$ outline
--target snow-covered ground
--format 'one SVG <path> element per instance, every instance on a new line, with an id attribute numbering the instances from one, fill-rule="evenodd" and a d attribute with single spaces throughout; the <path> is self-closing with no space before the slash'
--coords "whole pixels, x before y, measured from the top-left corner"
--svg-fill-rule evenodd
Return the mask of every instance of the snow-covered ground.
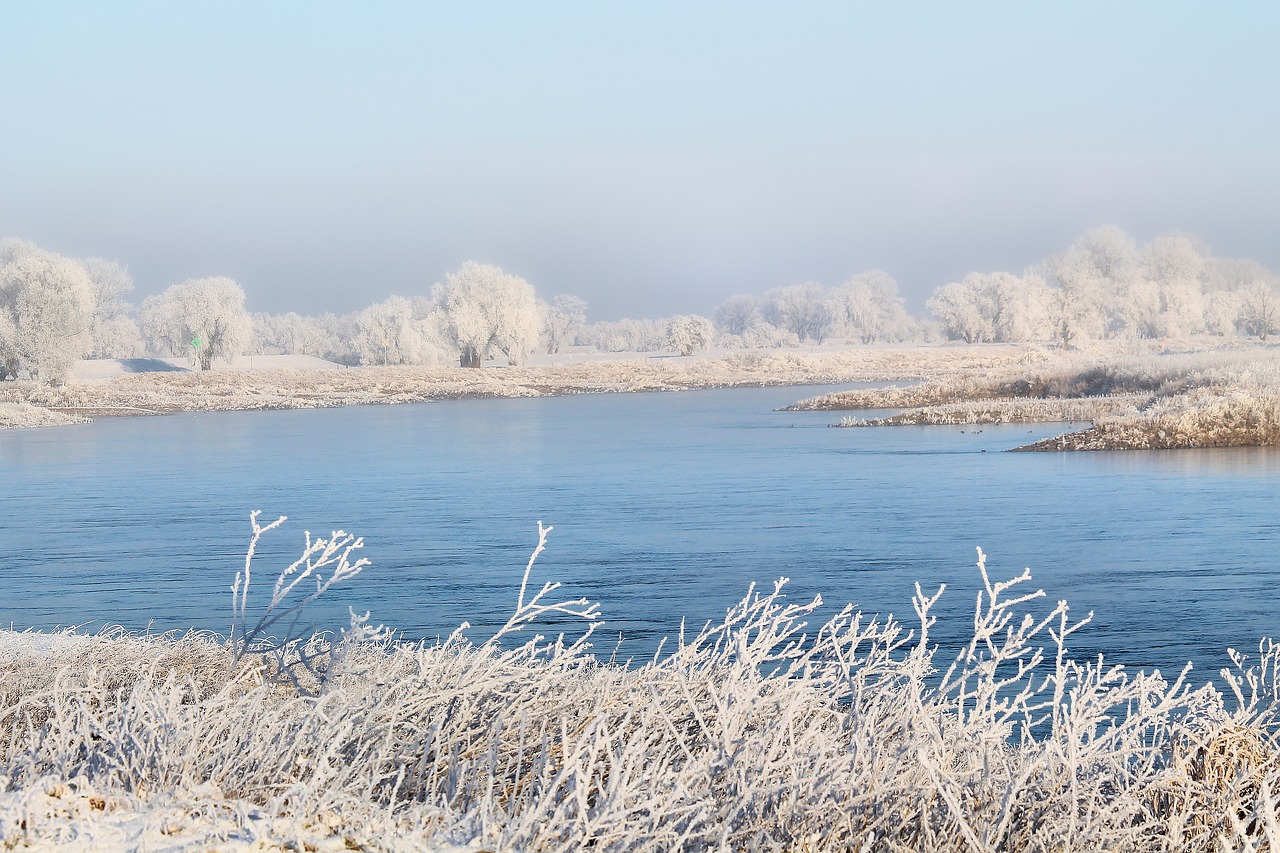
<path id="1" fill-rule="evenodd" d="M 1023 361 L 1031 351 L 1022 346 L 934 347 L 742 351 L 686 357 L 667 355 L 591 358 L 580 352 L 544 358 L 548 362 L 519 368 L 492 366 L 476 369 L 407 366 L 344 368 L 309 357 L 258 357 L 205 373 L 189 371 L 179 360 L 134 360 L 83 365 L 80 380 L 57 388 L 17 382 L 0 383 L 0 401 L 39 407 L 56 414 L 92 417 L 156 414 L 178 411 L 273 409 L 415 402 L 466 397 L 525 397 L 558 394 L 682 390 L 717 387 L 807 384 L 899 379 L 910 380 L 968 370 L 987 370 Z"/>
<path id="2" fill-rule="evenodd" d="M 1240 695 L 1070 656 L 1068 638 L 1084 625 L 1069 618 L 1065 603 L 1028 612 L 1030 574 L 995 583 L 979 559 L 982 578 L 970 645 L 950 664 L 929 641 L 934 596 L 918 590 L 912 627 L 843 608 L 818 617 L 820 602 L 792 603 L 781 582 L 772 590 L 752 590 L 718 622 L 680 637 L 649 663 L 627 668 L 594 657 L 563 620 L 566 641 L 543 641 L 519 618 L 507 643 L 471 642 L 462 632 L 434 647 L 371 640 L 338 647 L 317 645 L 310 670 L 286 656 L 297 681 L 264 678 L 276 665 L 232 667 L 229 645 L 214 637 L 0 635 L 0 843 L 5 849 L 116 850 L 812 850 L 1275 850 L 1280 843 L 1280 754 L 1273 735 L 1280 723 L 1279 649 L 1270 644 L 1223 681 Z"/>

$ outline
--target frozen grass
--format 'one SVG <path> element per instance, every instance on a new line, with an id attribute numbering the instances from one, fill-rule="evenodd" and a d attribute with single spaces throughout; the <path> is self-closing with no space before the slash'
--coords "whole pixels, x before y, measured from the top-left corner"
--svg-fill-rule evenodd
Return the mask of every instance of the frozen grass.
<path id="1" fill-rule="evenodd" d="M 0 402 L 0 429 L 16 429 L 66 425 L 89 422 L 91 418 L 81 415 L 58 411 L 24 402 Z"/>
<path id="2" fill-rule="evenodd" d="M 624 360 L 612 359 L 521 368 L 376 367 L 336 370 L 222 370 L 205 373 L 141 373 L 51 389 L 28 383 L 0 383 L 0 401 L 97 416 L 155 414 L 182 411 L 274 409 L 417 402 L 475 397 L 527 397 L 589 393 L 684 390 L 720 387 L 788 385 L 881 380 L 907 380 L 1016 363 L 1025 357 L 1025 347 L 978 347 L 864 348 L 840 350 L 795 351 L 777 350 L 739 352 L 720 357 L 655 357 Z"/>
<path id="3" fill-rule="evenodd" d="M 844 427 L 859 427 L 913 425 L 988 424 L 1094 421 L 1100 417 L 1130 413 L 1149 400 L 1149 395 L 1118 395 L 1085 399 L 986 399 L 948 403 L 934 406 L 922 406 L 894 415 L 871 419 L 845 418 L 836 425 Z"/>
<path id="4" fill-rule="evenodd" d="M 554 584 L 533 595 L 527 571 L 512 621 L 494 641 L 472 642 L 463 628 L 438 645 L 402 644 L 376 632 L 352 640 L 320 689 L 306 693 L 275 677 L 269 658 L 250 656 L 231 669 L 237 638 L 8 635 L 0 645 L 0 843 L 193 849 L 288 845 L 295 849 L 432 849 L 464 844 L 491 850 L 765 849 L 770 850 L 1278 850 L 1280 649 L 1265 641 L 1257 661 L 1234 655 L 1236 670 L 1222 673 L 1226 696 L 1211 686 L 1071 657 L 1068 642 L 1087 620 L 1072 621 L 1065 603 L 1047 607 L 1025 571 L 1008 582 L 993 582 L 979 553 L 983 589 L 975 604 L 972 642 L 952 661 L 931 642 L 938 592 L 916 591 L 912 627 L 847 607 L 821 618 L 821 602 L 790 603 L 782 579 L 770 590 L 751 590 L 718 622 L 677 637 L 651 660 L 627 667 L 595 657 L 583 641 L 530 635 L 531 622 L 557 614 L 589 629 L 599 622 L 594 606 L 554 600 Z"/>
<path id="5" fill-rule="evenodd" d="M 1155 355 L 1066 356 L 1011 368 L 962 372 L 909 387 L 840 392 L 804 401 L 789 408 L 804 410 L 903 409 L 896 415 L 872 419 L 845 418 L 839 426 L 875 426 L 913 424 L 966 424 L 1071 421 L 1093 421 L 1092 428 L 1045 440 L 1021 449 L 1042 450 L 1170 449 L 1181 448 L 1280 445 L 1280 350 L 1273 347 L 1253 346 L 1201 352 Z"/>

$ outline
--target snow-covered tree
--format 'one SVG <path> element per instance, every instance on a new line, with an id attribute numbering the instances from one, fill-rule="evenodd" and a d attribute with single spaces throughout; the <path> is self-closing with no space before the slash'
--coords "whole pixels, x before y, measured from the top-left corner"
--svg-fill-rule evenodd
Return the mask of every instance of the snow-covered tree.
<path id="1" fill-rule="evenodd" d="M 356 329 L 352 345 L 362 365 L 389 365 L 439 363 L 447 358 L 446 348 L 435 333 L 428 303 L 415 304 L 405 297 L 393 296 L 365 309 L 357 315 L 355 322 Z"/>
<path id="2" fill-rule="evenodd" d="M 518 279 L 519 283 L 508 292 L 510 299 L 500 313 L 497 331 L 494 340 L 494 346 L 505 355 L 509 366 L 523 366 L 537 349 L 541 332 L 545 324 L 544 310 L 532 287 L 522 279 Z"/>
<path id="3" fill-rule="evenodd" d="M 6 241 L 0 248 L 0 336 L 0 370 L 4 375 L 15 376 L 25 373 L 38 381 L 53 383 L 65 380 L 71 369 L 90 349 L 93 306 L 93 283 L 78 262 L 50 252 L 43 251 L 24 241 Z"/>
<path id="4" fill-rule="evenodd" d="M 623 318 L 617 321 L 600 321 L 587 325 L 580 334 L 579 340 L 586 344 L 604 352 L 650 352 L 662 350 L 666 345 L 666 325 L 660 320 Z"/>
<path id="5" fill-rule="evenodd" d="M 441 315 L 443 336 L 458 350 L 460 366 L 478 368 L 494 347 L 503 351 L 513 363 L 522 363 L 536 343 L 541 324 L 534 289 L 522 278 L 506 273 L 497 266 L 468 261 L 458 271 L 447 274 L 445 282 L 435 285 L 433 296 Z"/>
<path id="6" fill-rule="evenodd" d="M 706 350 L 710 344 L 714 329 L 711 319 L 696 315 L 680 315 L 670 318 L 667 324 L 667 340 L 668 346 L 686 356 Z"/>
<path id="7" fill-rule="evenodd" d="M 546 342 L 546 353 L 553 354 L 559 352 L 562 347 L 573 345 L 578 334 L 585 324 L 587 303 L 576 296 L 562 294 L 554 297 L 551 304 L 544 309 L 544 335 Z"/>
<path id="8" fill-rule="evenodd" d="M 1204 328 L 1204 305 L 1202 297 L 1201 276 L 1205 268 L 1205 250 L 1194 238 L 1181 234 L 1161 235 L 1142 248 L 1140 272 L 1131 286 L 1127 308 L 1134 320 L 1135 331 L 1141 336 L 1150 338 L 1188 334 Z"/>
<path id="9" fill-rule="evenodd" d="M 761 320 L 755 296 L 743 294 L 729 297 L 713 310 L 713 320 L 716 330 L 727 335 L 741 336 L 750 328 Z"/>
<path id="10" fill-rule="evenodd" d="M 948 338 L 974 343 L 983 341 L 1004 342 L 1020 342 L 1042 337 L 1047 327 L 1047 295 L 1042 280 L 1033 274 L 1022 278 L 1006 272 L 970 273 L 963 280 L 939 287 L 927 303 L 928 309 L 938 320 Z"/>
<path id="11" fill-rule="evenodd" d="M 895 279 L 883 270 L 873 270 L 851 277 L 831 294 L 829 304 L 834 326 L 847 336 L 855 338 L 865 345 L 880 341 L 897 342 L 905 340 L 912 335 L 914 323 L 906 311 Z"/>
<path id="12" fill-rule="evenodd" d="M 245 293 L 236 282 L 225 276 L 189 280 L 170 287 L 161 294 L 147 298 L 142 305 L 143 331 L 150 344 L 159 351 L 175 355 L 190 354 L 202 371 L 210 369 L 215 359 L 229 360 L 244 353 L 250 342 L 252 322 L 244 306 Z"/>
<path id="13" fill-rule="evenodd" d="M 1237 324 L 1244 334 L 1257 337 L 1265 342 L 1270 335 L 1280 334 L 1280 291 L 1271 282 L 1259 280 L 1238 291 L 1239 303 Z"/>
<path id="14" fill-rule="evenodd" d="M 984 305 L 984 294 L 971 280 L 971 276 L 960 282 L 953 282 L 939 287 L 926 302 L 926 307 L 939 322 L 948 338 L 973 344 L 992 340 L 994 334 L 988 306 Z"/>
<path id="15" fill-rule="evenodd" d="M 826 291 L 820 284 L 810 282 L 776 288 L 765 293 L 761 301 L 760 310 L 766 321 L 778 327 L 791 332 L 802 342 L 807 339 L 820 343 L 827 337 L 831 321 L 831 314 Z"/>
<path id="16" fill-rule="evenodd" d="M 126 269 L 115 261 L 93 257 L 79 260 L 92 282 L 94 291 L 94 307 L 91 333 L 92 339 L 91 358 L 128 358 L 140 354 L 143 348 L 141 334 L 137 324 L 129 315 L 133 307 L 124 298 L 135 287 L 132 278 Z"/>

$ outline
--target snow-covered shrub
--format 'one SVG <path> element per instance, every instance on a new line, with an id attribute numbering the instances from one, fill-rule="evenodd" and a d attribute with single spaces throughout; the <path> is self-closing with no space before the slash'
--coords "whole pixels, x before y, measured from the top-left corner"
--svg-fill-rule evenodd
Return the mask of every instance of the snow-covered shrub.
<path id="1" fill-rule="evenodd" d="M 1280 648 L 1264 640 L 1256 662 L 1234 652 L 1235 668 L 1222 674 L 1230 693 L 1106 663 L 1074 660 L 1068 644 L 1089 619 L 1072 620 L 1066 602 L 1043 606 L 1026 570 L 1007 581 L 992 580 L 982 552 L 970 640 L 950 654 L 938 649 L 935 608 L 944 590 L 915 592 L 913 625 L 844 607 L 821 617 L 822 601 L 788 602 L 784 578 L 765 591 L 753 588 L 719 620 L 674 638 L 650 660 L 626 667 L 594 656 L 586 640 L 600 616 L 587 602 L 553 602 L 554 583 L 530 596 L 530 576 L 549 529 L 540 527 L 539 545 L 526 568 L 512 619 L 493 638 L 473 643 L 465 624 L 441 643 L 396 643 L 379 631 L 314 642 L 343 645 L 339 663 L 301 692 L 257 666 L 228 670 L 228 647 L 219 638 L 5 634 L 0 641 L 0 842 L 13 846 L 71 837 L 102 847 L 124 824 L 136 843 L 199 846 L 246 842 L 312 847 L 411 849 L 470 844 L 489 849 L 1130 850 L 1278 850 Z M 579 620 L 580 636 L 544 638 L 527 630 L 546 614 Z"/>

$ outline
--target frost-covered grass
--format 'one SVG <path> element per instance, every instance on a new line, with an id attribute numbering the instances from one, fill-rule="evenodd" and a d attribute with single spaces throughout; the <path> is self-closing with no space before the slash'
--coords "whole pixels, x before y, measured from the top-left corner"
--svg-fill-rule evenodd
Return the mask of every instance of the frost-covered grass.
<path id="1" fill-rule="evenodd" d="M 1065 603 L 1046 606 L 1025 572 L 1006 582 L 993 581 L 981 555 L 972 641 L 952 660 L 932 643 L 937 592 L 916 591 L 910 625 L 845 607 L 822 615 L 821 601 L 789 602 L 784 579 L 768 590 L 750 590 L 720 621 L 675 637 L 653 659 L 627 666 L 596 657 L 583 641 L 531 635 L 532 619 L 569 612 L 586 633 L 598 619 L 593 606 L 553 602 L 555 587 L 520 587 L 516 614 L 497 640 L 472 641 L 465 626 L 439 645 L 402 644 L 366 625 L 342 639 L 316 638 L 302 646 L 268 642 L 231 665 L 251 631 L 232 636 L 6 635 L 0 651 L 0 843 L 186 849 L 276 844 L 299 849 L 429 849 L 461 844 L 489 850 L 1223 850 L 1280 850 L 1279 647 L 1264 641 L 1260 656 L 1223 673 L 1223 689 L 1072 656 L 1069 643 L 1088 619 L 1073 621 Z"/>
<path id="2" fill-rule="evenodd" d="M 89 412 L 95 416 L 157 414 L 180 411 L 278 409 L 417 402 L 475 397 L 526 397 L 590 393 L 686 390 L 708 388 L 914 379 L 972 369 L 991 369 L 1024 359 L 1025 347 L 992 346 L 988 347 L 868 347 L 840 350 L 793 351 L 779 350 L 737 352 L 719 357 L 657 357 L 550 364 L 522 368 L 378 367 L 325 370 L 230 370 L 140 373 L 54 388 L 27 383 L 0 383 L 0 400 L 69 412 Z"/>
<path id="3" fill-rule="evenodd" d="M 13 428 L 29 428 L 65 425 L 88 422 L 92 419 L 83 415 L 72 414 L 22 402 L 14 403 L 0 402 L 0 429 Z"/>
<path id="4" fill-rule="evenodd" d="M 789 408 L 803 410 L 903 409 L 896 415 L 872 419 L 845 418 L 839 426 L 1080 421 L 1092 421 L 1094 425 L 1083 431 L 1043 440 L 1024 449 L 1037 450 L 1169 449 L 1176 448 L 1280 445 L 1280 349 L 1263 345 L 1198 352 L 1138 355 L 1115 353 L 1105 356 L 1062 356 L 1016 367 L 966 371 L 907 387 L 846 391 L 802 401 Z"/>
<path id="5" fill-rule="evenodd" d="M 845 427 L 916 425 L 989 424 L 1093 421 L 1100 417 L 1132 412 L 1149 400 L 1149 395 L 1116 395 L 1088 399 L 998 398 L 920 406 L 891 416 L 865 419 L 844 418 L 836 425 Z"/>

